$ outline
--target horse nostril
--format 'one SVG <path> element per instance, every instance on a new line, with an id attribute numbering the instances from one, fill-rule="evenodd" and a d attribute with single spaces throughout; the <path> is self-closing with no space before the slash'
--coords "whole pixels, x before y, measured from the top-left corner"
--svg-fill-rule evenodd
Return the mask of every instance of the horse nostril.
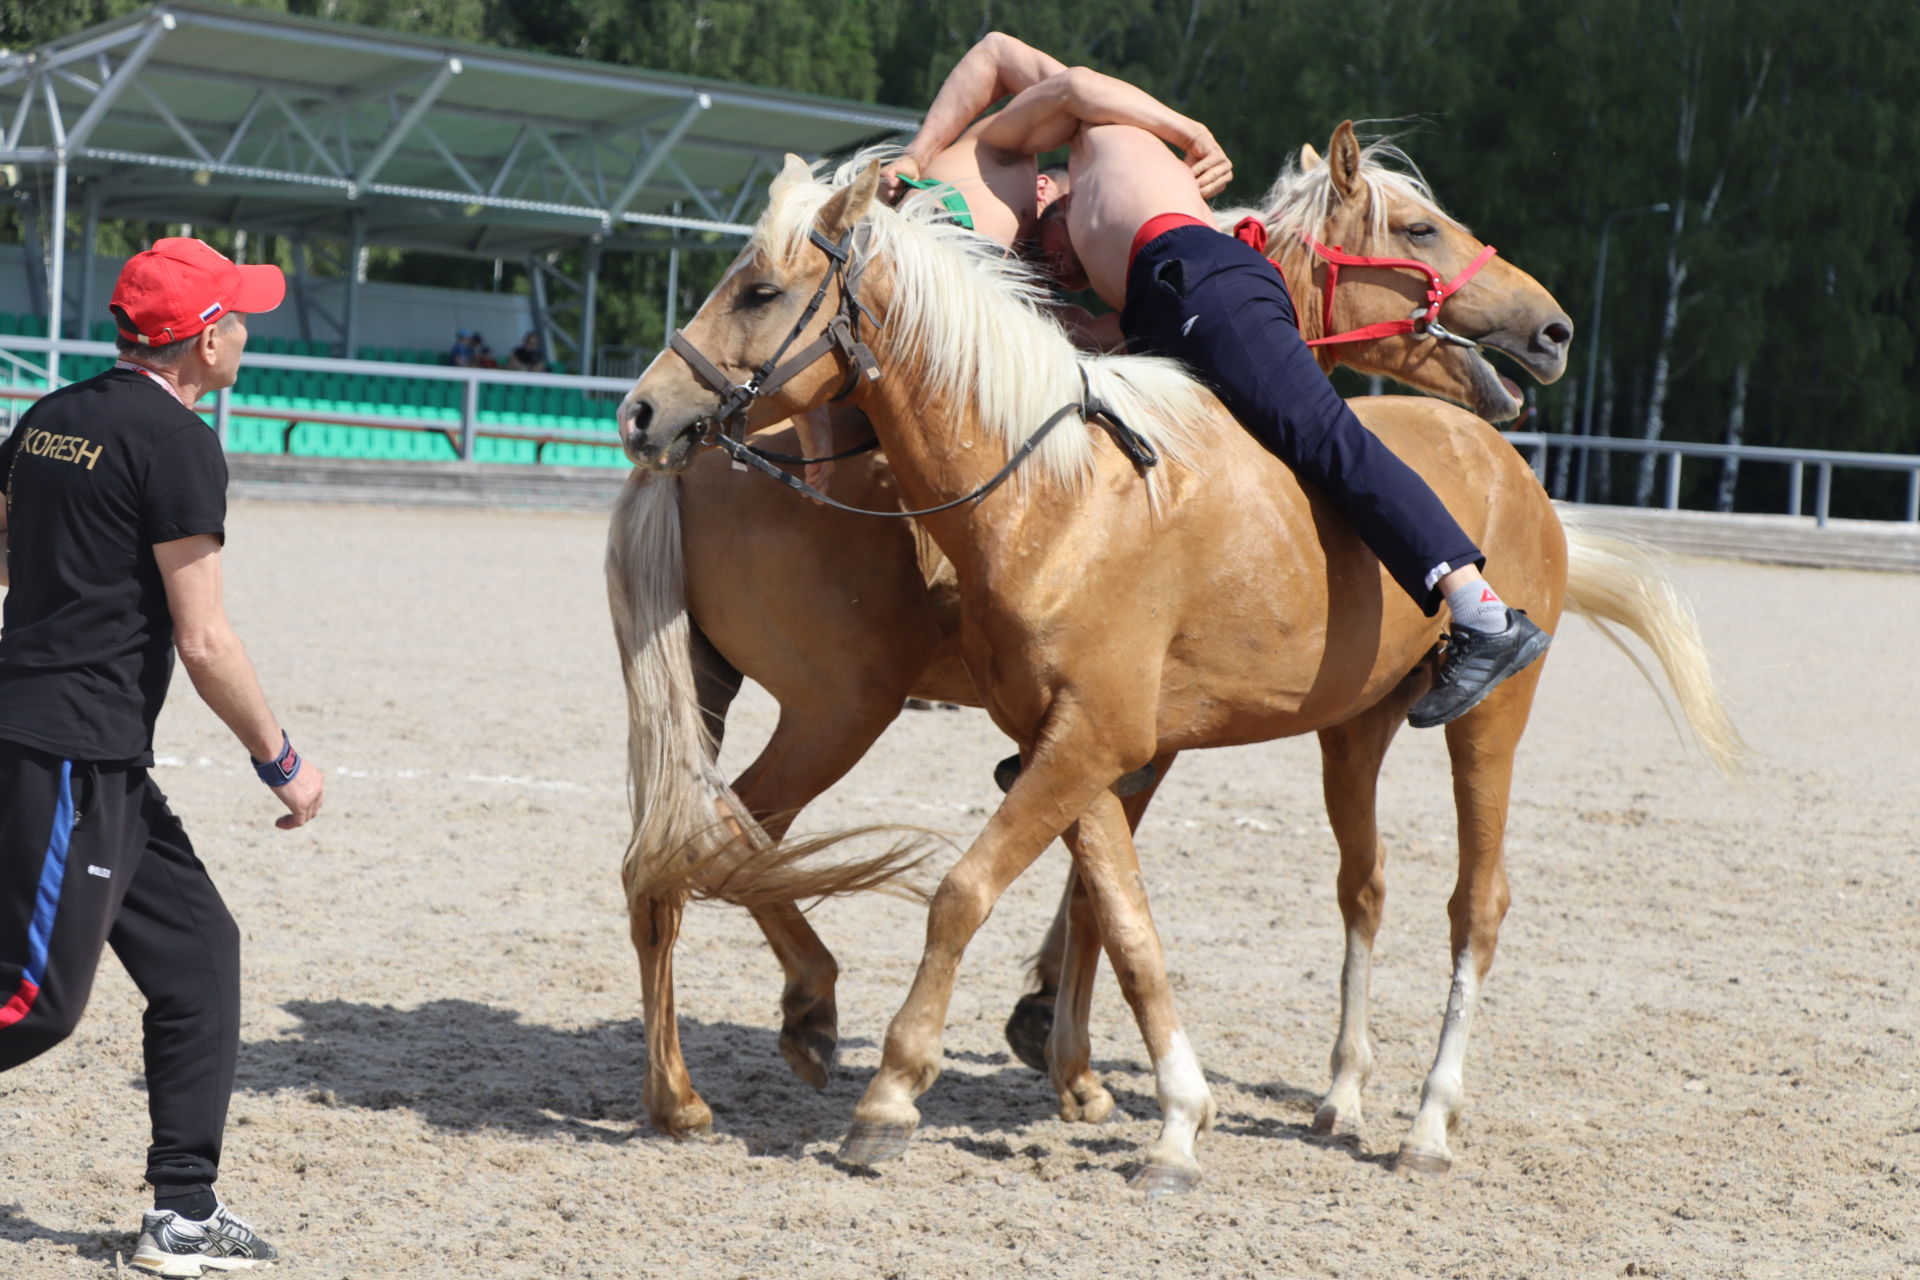
<path id="1" fill-rule="evenodd" d="M 637 440 L 644 438 L 653 414 L 652 406 L 647 401 L 641 400 L 630 404 L 624 407 L 625 428 L 628 437 Z"/>
<path id="2" fill-rule="evenodd" d="M 1550 322 L 1542 327 L 1536 336 L 1536 343 L 1549 351 L 1564 349 L 1571 340 L 1573 331 L 1571 323 L 1563 318 Z"/>

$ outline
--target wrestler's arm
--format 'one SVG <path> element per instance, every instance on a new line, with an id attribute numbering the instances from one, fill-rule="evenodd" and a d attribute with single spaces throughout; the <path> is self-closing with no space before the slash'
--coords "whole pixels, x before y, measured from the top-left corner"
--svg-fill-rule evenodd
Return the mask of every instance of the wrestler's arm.
<path id="1" fill-rule="evenodd" d="M 1047 54 L 1001 32 L 988 33 L 953 68 L 932 103 L 922 125 L 903 156 L 883 168 L 881 196 L 891 204 L 903 191 L 897 176 L 903 172 L 916 178 L 932 160 L 956 142 L 978 116 L 995 102 L 1029 88 L 1065 70 L 1064 64 Z"/>
<path id="2" fill-rule="evenodd" d="M 1076 346 L 1084 350 L 1101 353 L 1120 351 L 1124 348 L 1125 339 L 1120 326 L 1120 316 L 1116 311 L 1096 316 L 1084 308 L 1068 303 L 1056 303 L 1052 309 L 1055 317 L 1067 331 Z"/>
<path id="3" fill-rule="evenodd" d="M 981 144 L 1016 154 L 1036 155 L 1070 143 L 1083 125 L 1117 124 L 1143 128 L 1182 152 L 1205 198 L 1211 199 L 1232 179 L 1232 164 L 1207 127 L 1171 109 L 1137 87 L 1083 67 L 1069 68 L 1019 93 L 1005 108 L 983 122 L 976 136 Z"/>

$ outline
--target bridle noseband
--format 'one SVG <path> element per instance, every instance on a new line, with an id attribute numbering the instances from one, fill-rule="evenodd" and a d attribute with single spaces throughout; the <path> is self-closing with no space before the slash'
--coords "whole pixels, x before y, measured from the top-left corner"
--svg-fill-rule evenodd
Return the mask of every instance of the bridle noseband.
<path id="1" fill-rule="evenodd" d="M 830 260 L 815 293 L 781 345 L 743 384 L 735 384 L 691 342 L 679 328 L 669 336 L 669 347 L 687 363 L 698 379 L 721 397 L 701 442 L 714 445 L 736 437 L 727 435 L 730 427 L 737 427 L 743 436 L 745 413 L 756 400 L 780 387 L 830 352 L 839 352 L 847 367 L 847 381 L 831 400 L 838 401 L 852 394 L 864 382 L 874 382 L 882 372 L 871 350 L 859 338 L 859 325 L 863 316 L 877 328 L 881 322 L 857 297 L 858 282 L 865 269 L 864 255 L 859 254 L 866 232 L 864 224 L 851 228 L 838 242 L 829 240 L 816 229 L 809 232 L 811 240 Z M 783 363 L 782 359 L 815 317 L 836 277 L 841 279 L 840 304 L 821 335 Z"/>
<path id="2" fill-rule="evenodd" d="M 1332 329 L 1334 293 L 1342 266 L 1408 268 L 1421 272 L 1429 279 L 1425 302 L 1403 320 L 1379 322 L 1361 328 L 1308 341 L 1309 347 L 1362 342 L 1390 336 L 1413 334 L 1468 348 L 1477 348 L 1480 343 L 1447 330 L 1439 321 L 1440 306 L 1493 258 L 1498 250 L 1488 244 L 1453 281 L 1445 282 L 1431 265 L 1415 259 L 1364 257 L 1345 253 L 1339 246 L 1327 247 L 1303 232 L 1302 239 L 1312 252 L 1328 264 L 1323 296 L 1322 332 Z"/>

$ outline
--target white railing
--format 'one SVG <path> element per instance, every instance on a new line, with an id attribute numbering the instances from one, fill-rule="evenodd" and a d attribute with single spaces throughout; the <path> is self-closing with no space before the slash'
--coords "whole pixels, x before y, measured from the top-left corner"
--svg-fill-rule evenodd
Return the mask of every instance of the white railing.
<path id="1" fill-rule="evenodd" d="M 612 444 L 613 394 L 625 395 L 630 379 L 335 359 L 260 353 L 246 355 L 246 367 L 463 383 L 459 417 L 435 420 L 275 407 L 254 403 L 238 409 L 246 417 L 308 422 L 440 433 L 452 440 L 461 459 L 472 459 L 477 437 Z M 1510 432 L 1506 436 L 1516 449 L 1529 454 L 1534 471 L 1545 480 L 1549 448 L 1660 456 L 1666 463 L 1661 506 L 1679 510 L 1683 459 L 1702 458 L 1788 467 L 1787 514 L 1806 515 L 1805 478 L 1808 467 L 1814 470 L 1813 518 L 1822 527 L 1829 521 L 1834 470 L 1851 469 L 1906 472 L 1908 479 L 1904 522 L 1920 525 L 1920 455 L 1749 446 L 1540 432 Z M 486 384 L 561 387 L 608 394 L 606 432 L 550 432 L 479 420 L 479 388 Z M 38 398 L 45 390 L 7 385 L 16 372 L 45 377 L 45 369 L 22 359 L 6 348 L 42 353 L 54 350 L 52 339 L 7 335 L 0 339 L 0 421 L 10 430 L 13 407 Z M 65 340 L 57 344 L 61 354 L 114 356 L 114 344 Z M 228 390 L 217 393 L 211 412 L 224 444 L 234 408 Z"/>
<path id="2" fill-rule="evenodd" d="M 230 390 L 218 391 L 207 409 L 224 445 L 232 415 L 283 421 L 290 425 L 306 422 L 444 434 L 452 441 L 460 458 L 470 460 L 478 437 L 613 445 L 614 396 L 623 395 L 633 385 L 629 379 L 358 360 L 248 352 L 242 368 L 287 370 L 370 377 L 380 376 L 464 384 L 457 418 L 432 420 L 377 414 L 362 414 L 271 406 L 256 402 L 236 407 Z M 482 384 L 559 387 L 608 394 L 605 432 L 562 432 L 480 421 L 479 394 Z M 117 348 L 111 343 L 0 335 L 0 402 L 10 430 L 14 410 L 46 393 L 46 389 L 8 384 L 19 373 L 45 378 L 48 368 L 20 358 L 15 352 L 52 353 L 57 345 L 60 355 L 117 356 Z"/>
<path id="3" fill-rule="evenodd" d="M 1545 479 L 1548 448 L 1584 449 L 1660 456 L 1667 462 L 1661 505 L 1670 510 L 1679 510 L 1682 462 L 1686 458 L 1705 458 L 1780 465 L 1788 467 L 1787 515 L 1805 515 L 1805 469 L 1815 470 L 1815 494 L 1812 514 L 1820 527 L 1829 523 L 1833 471 L 1840 469 L 1903 471 L 1908 474 L 1905 523 L 1920 523 L 1920 455 L 1802 449 L 1768 446 L 1742 446 L 1622 437 L 1593 437 L 1563 433 L 1511 432 L 1507 437 L 1516 449 L 1529 453 L 1535 473 Z"/>

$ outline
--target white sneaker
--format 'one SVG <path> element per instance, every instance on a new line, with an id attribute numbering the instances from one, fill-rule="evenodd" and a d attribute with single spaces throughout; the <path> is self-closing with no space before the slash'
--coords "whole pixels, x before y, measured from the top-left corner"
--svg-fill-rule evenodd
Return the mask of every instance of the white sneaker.
<path id="1" fill-rule="evenodd" d="M 148 1210 L 144 1213 L 141 1231 L 131 1263 L 133 1267 L 166 1277 L 200 1277 L 208 1270 L 222 1272 L 246 1270 L 278 1258 L 278 1251 L 221 1204 L 207 1220 L 196 1220 L 171 1211 Z"/>

